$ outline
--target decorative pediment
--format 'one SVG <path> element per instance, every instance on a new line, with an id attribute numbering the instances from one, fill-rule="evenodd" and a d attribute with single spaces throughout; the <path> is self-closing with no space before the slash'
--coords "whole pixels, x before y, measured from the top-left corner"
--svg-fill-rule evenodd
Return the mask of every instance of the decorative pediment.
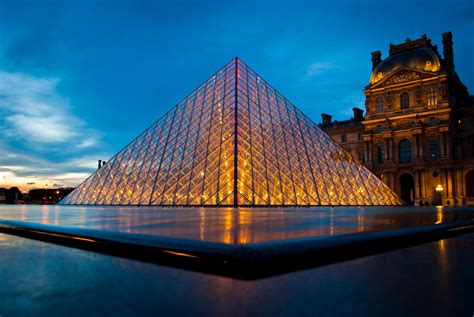
<path id="1" fill-rule="evenodd" d="M 388 86 L 416 80 L 428 78 L 436 76 L 436 75 L 432 73 L 415 70 L 407 68 L 400 68 L 393 71 L 388 74 L 378 74 L 382 79 L 372 86 L 371 88 L 382 86 Z"/>
<path id="2" fill-rule="evenodd" d="M 418 72 L 414 71 L 402 70 L 391 76 L 384 82 L 384 85 L 390 85 L 415 80 L 417 80 L 421 78 L 421 74 Z"/>

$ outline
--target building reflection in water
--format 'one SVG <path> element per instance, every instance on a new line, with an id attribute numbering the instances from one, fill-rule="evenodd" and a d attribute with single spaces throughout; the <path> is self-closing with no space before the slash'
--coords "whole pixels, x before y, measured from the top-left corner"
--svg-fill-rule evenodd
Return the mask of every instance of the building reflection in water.
<path id="1" fill-rule="evenodd" d="M 205 240 L 205 233 L 206 229 L 205 225 L 206 221 L 206 212 L 202 208 L 199 212 L 200 225 L 199 229 L 200 236 L 200 240 Z"/>
<path id="2" fill-rule="evenodd" d="M 17 220 L 69 227 L 77 227 L 174 237 L 231 244 L 243 244 L 264 242 L 268 241 L 343 234 L 370 231 L 395 229 L 405 227 L 440 223 L 470 218 L 467 213 L 458 213 L 440 208 L 428 210 L 422 210 L 415 208 L 354 208 L 350 207 L 306 208 L 199 208 L 104 207 L 66 206 L 13 206 L 15 207 L 0 207 L 0 218 L 4 219 Z"/>
<path id="3" fill-rule="evenodd" d="M 441 270 L 441 273 L 446 274 L 447 274 L 448 270 L 447 266 L 448 264 L 446 250 L 446 240 L 444 239 L 438 241 L 439 259 L 440 266 Z M 444 222 L 444 211 L 442 206 L 437 206 L 436 209 L 436 214 L 437 220 L 435 224 L 439 224 Z"/>
<path id="4" fill-rule="evenodd" d="M 443 206 L 436 206 L 436 219 L 437 217 L 435 224 L 438 224 L 443 223 L 444 219 Z"/>

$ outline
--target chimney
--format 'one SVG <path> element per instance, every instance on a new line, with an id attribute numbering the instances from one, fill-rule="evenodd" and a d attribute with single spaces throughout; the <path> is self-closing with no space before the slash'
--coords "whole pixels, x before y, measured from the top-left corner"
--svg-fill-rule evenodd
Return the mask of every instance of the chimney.
<path id="1" fill-rule="evenodd" d="M 447 33 L 442 33 L 443 51 L 444 59 L 448 67 L 454 68 L 453 44 L 452 37 L 452 32 L 445 32 Z"/>
<path id="2" fill-rule="evenodd" d="M 102 166 L 102 160 L 98 160 L 98 168 L 99 170 Z"/>
<path id="3" fill-rule="evenodd" d="M 364 110 L 360 109 L 361 108 L 354 107 L 353 109 L 352 107 L 354 120 L 358 121 L 362 121 L 363 120 L 363 116 Z"/>
<path id="4" fill-rule="evenodd" d="M 371 53 L 372 55 L 372 70 L 373 70 L 380 64 L 381 60 L 381 52 L 379 51 L 375 51 Z"/>
<path id="5" fill-rule="evenodd" d="M 332 116 L 328 114 L 324 113 L 321 114 L 322 120 L 322 124 L 330 124 L 332 120 Z"/>

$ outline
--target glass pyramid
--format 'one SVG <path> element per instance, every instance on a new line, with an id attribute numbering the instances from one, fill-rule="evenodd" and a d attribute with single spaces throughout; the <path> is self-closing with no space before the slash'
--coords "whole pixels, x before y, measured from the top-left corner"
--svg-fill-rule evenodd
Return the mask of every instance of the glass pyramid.
<path id="1" fill-rule="evenodd" d="M 135 139 L 60 202 L 63 204 L 117 205 L 198 206 L 308 206 L 331 205 L 398 205 L 402 202 L 387 186 L 332 140 L 307 117 L 237 57 L 225 66 Z"/>

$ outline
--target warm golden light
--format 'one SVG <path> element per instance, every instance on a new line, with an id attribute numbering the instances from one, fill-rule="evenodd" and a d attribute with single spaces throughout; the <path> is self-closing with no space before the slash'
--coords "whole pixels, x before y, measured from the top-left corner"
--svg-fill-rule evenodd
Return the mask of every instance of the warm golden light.
<path id="1" fill-rule="evenodd" d="M 222 206 L 257 206 L 380 205 L 400 205 L 401 201 L 392 191 L 366 168 L 347 153 L 322 130 L 271 86 L 261 79 L 246 65 L 236 58 L 229 63 L 213 77 L 193 92 L 97 171 L 62 201 L 63 204 L 189 206 L 217 205 Z"/>
<path id="2" fill-rule="evenodd" d="M 442 206 L 436 206 L 436 210 L 437 222 L 436 220 L 435 224 L 439 224 L 442 223 L 444 219 L 443 208 Z"/>

